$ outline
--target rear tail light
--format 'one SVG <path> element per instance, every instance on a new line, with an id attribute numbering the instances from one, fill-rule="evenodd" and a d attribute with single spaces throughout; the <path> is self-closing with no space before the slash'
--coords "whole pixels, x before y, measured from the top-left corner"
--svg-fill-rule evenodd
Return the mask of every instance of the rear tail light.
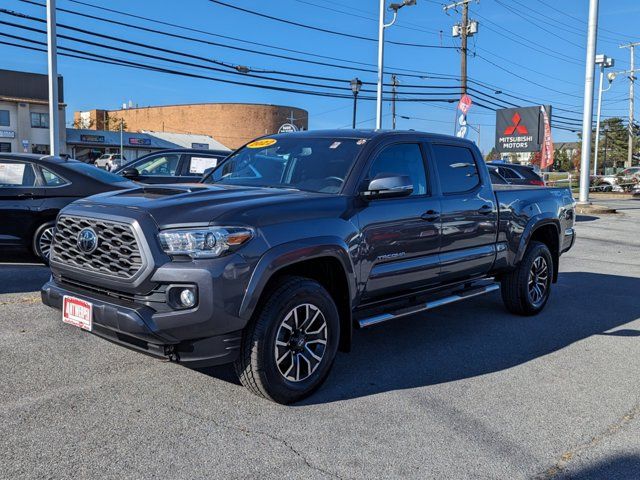
<path id="1" fill-rule="evenodd" d="M 530 185 L 545 186 L 545 185 L 544 181 L 540 180 L 530 180 L 529 183 Z"/>

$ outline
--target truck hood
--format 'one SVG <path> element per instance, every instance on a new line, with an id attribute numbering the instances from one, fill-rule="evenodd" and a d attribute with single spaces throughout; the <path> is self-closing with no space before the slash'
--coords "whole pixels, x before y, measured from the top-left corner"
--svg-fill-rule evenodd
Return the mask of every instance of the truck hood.
<path id="1" fill-rule="evenodd" d="M 201 225 L 214 222 L 223 215 L 237 218 L 236 223 L 242 223 L 241 212 L 269 205 L 294 202 L 312 198 L 327 197 L 326 194 L 299 191 L 294 189 L 253 187 L 226 185 L 208 185 L 196 184 L 147 185 L 132 189 L 99 194 L 74 202 L 76 206 L 90 206 L 111 207 L 119 210 L 128 209 L 149 214 L 160 228 L 169 228 L 173 226 L 194 225 Z"/>

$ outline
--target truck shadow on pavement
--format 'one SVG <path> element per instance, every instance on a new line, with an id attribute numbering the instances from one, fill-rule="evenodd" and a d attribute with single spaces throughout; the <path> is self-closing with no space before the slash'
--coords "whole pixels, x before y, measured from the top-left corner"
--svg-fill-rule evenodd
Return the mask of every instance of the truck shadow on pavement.
<path id="1" fill-rule="evenodd" d="M 620 455 L 597 463 L 579 470 L 571 470 L 559 474 L 553 477 L 559 480 L 584 480 L 635 479 L 640 478 L 640 456 L 634 455 Z"/>
<path id="2" fill-rule="evenodd" d="M 640 303 L 637 296 L 640 289 L 640 278 L 592 273 L 571 272 L 561 273 L 545 311 L 535 317 L 522 317 L 510 314 L 504 309 L 499 293 L 435 310 L 429 313 L 401 319 L 369 329 L 355 332 L 352 353 L 338 355 L 333 370 L 324 386 L 315 395 L 297 405 L 310 405 L 339 401 L 392 391 L 434 385 L 501 371 L 536 359 L 594 335 L 629 336 L 629 329 L 617 334 L 615 329 L 640 317 Z"/>
<path id="3" fill-rule="evenodd" d="M 21 249 L 3 248 L 0 252 L 0 294 L 16 293 L 39 292 L 43 284 L 47 282 L 50 276 L 50 269 L 37 258 Z"/>

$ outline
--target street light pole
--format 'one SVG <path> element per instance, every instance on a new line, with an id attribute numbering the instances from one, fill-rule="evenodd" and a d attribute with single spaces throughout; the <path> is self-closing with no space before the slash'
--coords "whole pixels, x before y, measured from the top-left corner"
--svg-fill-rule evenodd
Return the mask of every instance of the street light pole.
<path id="1" fill-rule="evenodd" d="M 350 84 L 354 97 L 353 111 L 353 115 L 352 128 L 355 129 L 356 127 L 356 121 L 357 101 L 357 97 L 360 90 L 362 86 L 362 81 L 356 77 L 351 80 Z"/>
<path id="2" fill-rule="evenodd" d="M 594 70 L 595 58 L 595 51 L 597 35 L 598 13 L 598 0 L 590 0 L 589 12 L 587 50 L 586 54 L 585 77 L 583 112 L 582 139 L 579 200 L 580 203 L 585 204 L 589 203 L 589 188 L 590 174 L 589 170 L 590 162 L 592 130 L 593 96 Z"/>
<path id="3" fill-rule="evenodd" d="M 57 69 L 57 54 L 56 31 L 56 4 L 55 0 L 47 0 L 46 18 L 47 24 L 47 48 L 48 72 L 49 110 L 50 154 L 56 156 L 60 154 L 59 129 L 60 129 L 59 120 L 58 78 Z"/>
<path id="4" fill-rule="evenodd" d="M 382 129 L 382 101 L 383 91 L 384 69 L 384 29 L 390 27 L 395 23 L 398 14 L 398 10 L 406 6 L 411 6 L 415 5 L 417 0 L 403 0 L 402 3 L 392 3 L 388 6 L 393 12 L 393 18 L 391 22 L 385 25 L 385 0 L 380 0 L 379 9 L 379 21 L 378 44 L 378 67 L 377 86 L 376 109 L 376 129 Z"/>
<path id="5" fill-rule="evenodd" d="M 597 175 L 597 170 L 599 151 L 600 124 L 601 118 L 601 113 L 602 97 L 603 93 L 611 88 L 612 82 L 616 75 L 609 76 L 609 87 L 603 91 L 604 70 L 615 65 L 615 60 L 604 55 L 597 55 L 596 57 L 595 64 L 600 65 L 599 88 L 599 93 L 597 107 L 596 119 L 595 142 L 593 176 Z"/>
<path id="6" fill-rule="evenodd" d="M 385 0 L 380 0 L 379 11 L 379 21 L 378 44 L 378 61 L 377 84 L 376 111 L 376 129 L 381 129 L 382 125 L 382 105 L 383 83 L 383 73 L 384 51 L 384 35 L 385 25 L 384 21 L 385 17 Z M 395 15 L 394 20 L 395 22 Z"/>

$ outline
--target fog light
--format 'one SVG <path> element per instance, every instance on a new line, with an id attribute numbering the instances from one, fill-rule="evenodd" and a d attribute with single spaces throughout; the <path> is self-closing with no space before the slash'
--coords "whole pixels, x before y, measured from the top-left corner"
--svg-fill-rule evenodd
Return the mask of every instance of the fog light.
<path id="1" fill-rule="evenodd" d="M 182 307 L 189 308 L 193 307 L 196 302 L 196 297 L 194 291 L 190 289 L 183 289 L 180 293 L 179 297 L 180 301 Z"/>

